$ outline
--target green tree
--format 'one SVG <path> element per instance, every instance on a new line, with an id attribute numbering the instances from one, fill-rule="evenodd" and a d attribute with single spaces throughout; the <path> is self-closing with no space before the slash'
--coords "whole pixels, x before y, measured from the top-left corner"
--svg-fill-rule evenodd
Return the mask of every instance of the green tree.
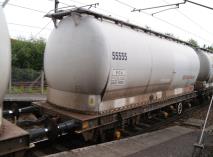
<path id="1" fill-rule="evenodd" d="M 192 39 L 190 39 L 189 41 L 188 39 L 188 43 L 189 43 L 195 47 L 199 47 L 198 42 L 196 40 Z"/>
<path id="2" fill-rule="evenodd" d="M 41 70 L 43 66 L 43 57 L 45 45 L 45 40 L 43 39 L 35 39 L 33 38 L 28 40 L 21 38 L 17 39 L 19 40 L 14 39 L 13 38 L 11 42 L 12 44 L 12 66 L 18 68 L 32 69 L 37 70 Z"/>
<path id="3" fill-rule="evenodd" d="M 145 29 L 151 30 L 151 27 L 150 27 L 146 25 L 145 24 Z"/>
<path id="4" fill-rule="evenodd" d="M 213 45 L 209 46 L 206 48 L 212 51 L 213 51 Z"/>
<path id="5" fill-rule="evenodd" d="M 172 37 L 176 38 L 175 37 L 172 33 L 171 33 L 165 33 L 165 35 Z"/>

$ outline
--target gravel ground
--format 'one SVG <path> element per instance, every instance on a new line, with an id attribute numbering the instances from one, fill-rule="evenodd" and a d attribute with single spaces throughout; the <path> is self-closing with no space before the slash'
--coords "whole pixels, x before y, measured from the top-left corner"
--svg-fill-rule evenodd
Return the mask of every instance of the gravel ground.
<path id="1" fill-rule="evenodd" d="M 150 147 L 147 149 L 128 156 L 129 157 L 193 157 L 192 155 L 194 150 L 194 146 L 193 146 L 198 140 L 199 135 L 200 137 L 200 133 L 199 131 L 195 131 L 195 132 L 190 133 L 183 136 L 172 139 L 164 143 Z M 213 155 L 212 146 L 207 148 L 207 147 L 203 150 L 199 156 L 200 157 L 212 157 Z M 205 144 L 213 143 L 213 137 L 211 136 L 207 136 L 209 137 L 205 140 Z"/>
<path id="2" fill-rule="evenodd" d="M 172 139 L 164 143 L 154 146 L 142 151 L 136 153 L 129 156 L 127 157 L 192 157 L 192 156 L 194 149 L 194 144 L 197 142 L 201 132 L 200 131 L 199 129 L 193 128 L 196 130 L 193 132 L 177 138 Z M 201 152 L 200 157 L 213 157 L 213 134 L 205 134 L 204 142 L 203 142 L 206 146 L 206 148 Z M 208 106 L 209 102 L 207 102 L 207 105 L 199 110 L 198 111 L 194 111 L 189 117 L 190 118 L 205 120 L 209 105 Z M 213 106 L 210 113 L 208 121 L 207 126 L 213 125 Z"/>
<path id="3" fill-rule="evenodd" d="M 197 111 L 194 111 L 190 117 L 197 119 L 205 120 L 207 111 L 208 111 L 209 103 L 209 101 L 206 106 Z M 208 128 L 209 125 L 213 125 L 213 107 L 212 105 L 211 111 L 209 115 L 207 126 Z"/>
<path id="4" fill-rule="evenodd" d="M 177 138 L 175 138 L 173 139 L 161 144 L 150 147 L 147 149 L 136 153 L 129 156 L 127 157 L 192 157 L 193 148 L 193 144 L 196 142 L 198 135 L 199 137 L 199 132 L 193 132 Z"/>

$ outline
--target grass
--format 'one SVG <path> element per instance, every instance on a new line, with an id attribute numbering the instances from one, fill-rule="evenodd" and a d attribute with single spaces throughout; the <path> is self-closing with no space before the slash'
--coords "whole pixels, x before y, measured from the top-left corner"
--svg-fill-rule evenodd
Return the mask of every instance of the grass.
<path id="1" fill-rule="evenodd" d="M 41 93 L 41 88 L 39 87 L 31 87 L 17 86 L 12 86 L 10 93 L 13 94 L 17 94 L 32 93 Z M 47 92 L 47 87 L 44 87 L 44 94 L 48 93 Z"/>

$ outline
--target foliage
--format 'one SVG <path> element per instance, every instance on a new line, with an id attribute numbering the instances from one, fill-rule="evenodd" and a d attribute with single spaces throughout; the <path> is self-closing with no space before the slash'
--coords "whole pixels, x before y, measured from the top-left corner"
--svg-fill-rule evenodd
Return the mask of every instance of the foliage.
<path id="1" fill-rule="evenodd" d="M 15 67 L 13 67 L 12 70 L 12 81 L 17 82 L 21 82 L 26 81 L 26 82 L 30 81 L 34 81 L 36 79 L 41 75 L 41 71 L 37 71 L 32 69 L 23 68 L 25 69 L 22 68 L 22 69 Z"/>
<path id="2" fill-rule="evenodd" d="M 196 40 L 192 39 L 191 39 L 187 41 L 189 42 L 188 43 L 192 44 L 194 47 L 199 47 L 198 42 Z"/>
<path id="3" fill-rule="evenodd" d="M 188 40 L 188 43 L 192 44 L 194 47 L 200 47 L 197 41 L 193 39 L 189 39 L 191 40 Z M 207 49 L 213 52 L 213 45 L 209 46 L 208 47 L 205 43 L 203 46 L 204 49 Z"/>
<path id="4" fill-rule="evenodd" d="M 145 28 L 146 29 L 151 30 L 151 27 L 150 27 L 146 25 Z"/>
<path id="5" fill-rule="evenodd" d="M 212 51 L 213 51 L 213 44 L 212 46 L 209 46 L 206 48 Z"/>
<path id="6" fill-rule="evenodd" d="M 175 37 L 172 33 L 171 33 L 165 33 L 165 35 L 172 37 L 176 38 Z"/>
<path id="7" fill-rule="evenodd" d="M 17 40 L 13 39 L 11 40 L 12 46 L 12 66 L 14 67 L 28 69 L 41 70 L 43 66 L 43 57 L 45 45 L 45 43 L 44 39 L 35 39 L 33 38 L 28 40 L 21 38 Z"/>
<path id="8" fill-rule="evenodd" d="M 33 87 L 35 88 L 31 87 L 19 86 L 12 86 L 11 93 L 14 94 L 30 93 L 40 93 L 41 92 L 41 88 L 39 87 Z M 47 91 L 47 87 L 44 88 L 44 92 L 46 95 Z"/>

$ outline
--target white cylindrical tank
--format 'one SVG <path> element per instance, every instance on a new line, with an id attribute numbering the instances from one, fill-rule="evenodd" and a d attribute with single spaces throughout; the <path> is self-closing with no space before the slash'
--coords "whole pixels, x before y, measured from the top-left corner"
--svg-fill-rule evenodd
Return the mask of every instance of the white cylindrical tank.
<path id="1" fill-rule="evenodd" d="M 201 81 L 206 81 L 208 83 L 212 83 L 213 81 L 213 55 L 212 53 L 208 53 L 201 50 L 197 52 L 199 57 L 200 63 L 200 69 L 199 73 L 198 78 L 197 80 L 203 82 Z"/>
<path id="2" fill-rule="evenodd" d="M 11 57 L 10 39 L 9 37 L 8 30 L 5 19 L 1 5 L 0 8 L 0 128 L 2 124 L 2 115 L 3 105 L 2 105 L 5 92 L 6 92 L 8 86 L 8 82 L 10 73 Z"/>
<path id="3" fill-rule="evenodd" d="M 198 75 L 200 66 L 198 57 L 195 51 L 190 47 L 180 44 L 135 30 L 125 26 L 120 26 L 108 21 L 100 20 L 88 15 L 73 15 L 62 19 L 57 28 L 52 31 L 46 46 L 44 62 L 44 67 L 47 80 L 49 85 L 48 100 L 51 103 L 68 108 L 80 110 L 89 110 L 88 104 L 99 103 L 103 100 L 108 100 L 137 95 L 149 92 L 172 89 L 194 84 Z M 97 106 L 95 110 L 99 109 Z"/>

